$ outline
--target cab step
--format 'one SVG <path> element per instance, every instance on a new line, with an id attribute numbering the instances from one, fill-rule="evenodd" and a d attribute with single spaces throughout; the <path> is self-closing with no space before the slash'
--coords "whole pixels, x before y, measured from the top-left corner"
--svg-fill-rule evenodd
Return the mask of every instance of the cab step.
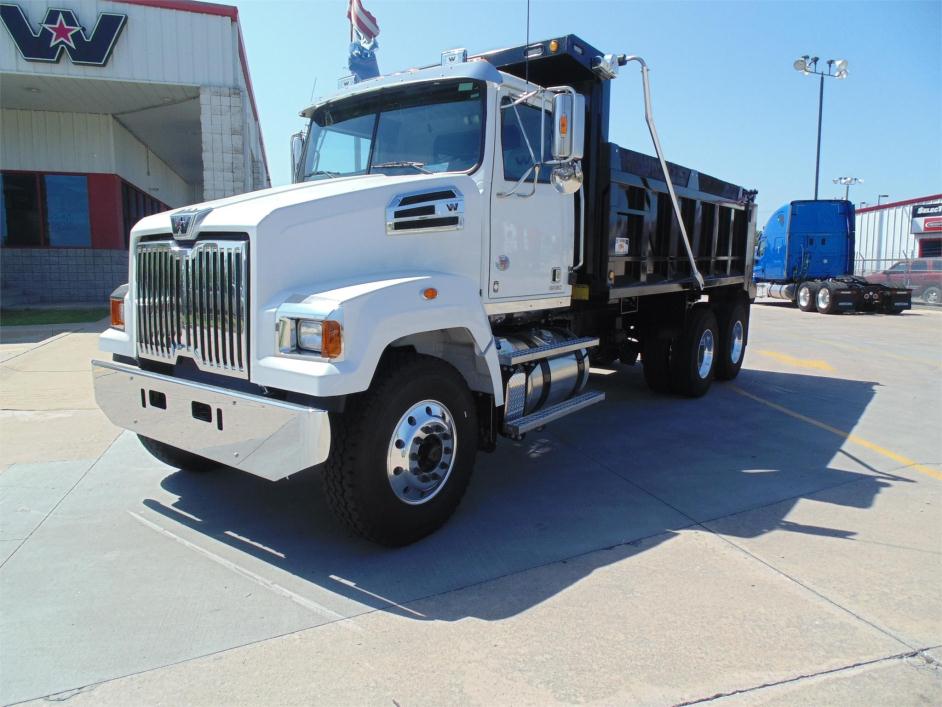
<path id="1" fill-rule="evenodd" d="M 539 410 L 531 414 L 505 423 L 503 429 L 505 435 L 516 438 L 526 433 L 572 413 L 576 412 L 597 403 L 602 402 L 605 398 L 605 393 L 591 390 L 557 404 Z"/>
<path id="2" fill-rule="evenodd" d="M 545 359 L 583 349 L 598 346 L 599 342 L 599 337 L 584 337 L 571 339 L 526 349 L 503 351 L 499 352 L 499 361 L 502 366 L 512 366 L 536 360 Z"/>

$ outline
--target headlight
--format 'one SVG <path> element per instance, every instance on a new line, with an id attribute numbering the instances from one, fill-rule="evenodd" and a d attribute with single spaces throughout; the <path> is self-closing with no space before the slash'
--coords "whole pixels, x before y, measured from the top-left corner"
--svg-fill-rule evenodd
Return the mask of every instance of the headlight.
<path id="1" fill-rule="evenodd" d="M 287 318 L 281 318 L 279 325 L 279 349 L 283 354 L 298 353 L 311 353 L 319 355 L 325 358 L 335 358 L 341 355 L 342 349 L 342 330 L 339 322 L 331 320 L 316 320 Z"/>
<path id="2" fill-rule="evenodd" d="M 300 349 L 321 353 L 322 345 L 324 325 L 323 321 L 299 320 L 297 328 L 297 344 Z"/>

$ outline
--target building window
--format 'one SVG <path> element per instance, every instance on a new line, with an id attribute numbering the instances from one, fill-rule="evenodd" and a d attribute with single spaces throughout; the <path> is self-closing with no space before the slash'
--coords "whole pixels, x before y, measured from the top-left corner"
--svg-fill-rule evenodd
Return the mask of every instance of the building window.
<path id="1" fill-rule="evenodd" d="M 0 198 L 0 232 L 3 246 L 26 247 L 37 247 L 43 244 L 43 233 L 40 202 L 40 188 L 38 176 L 32 173 L 14 173 L 2 172 L 0 176 L 2 184 L 2 198 Z"/>
<path id="2" fill-rule="evenodd" d="M 919 241 L 919 257 L 932 258 L 942 257 L 942 239 L 936 238 L 921 238 Z"/>
<path id="3" fill-rule="evenodd" d="M 124 222 L 124 246 L 129 248 L 130 231 L 137 222 L 147 216 L 169 210 L 168 206 L 127 182 L 122 181 L 122 199 Z"/>
<path id="4" fill-rule="evenodd" d="M 91 239 L 87 179 L 85 175 L 44 174 L 20 172 L 2 172 L 0 176 L 2 183 L 2 198 L 0 202 L 0 229 L 3 246 L 24 247 L 91 247 Z"/>
<path id="5" fill-rule="evenodd" d="M 43 179 L 45 196 L 45 207 L 48 245 L 55 247 L 91 247 L 91 239 L 87 179 L 85 175 L 45 175 Z"/>

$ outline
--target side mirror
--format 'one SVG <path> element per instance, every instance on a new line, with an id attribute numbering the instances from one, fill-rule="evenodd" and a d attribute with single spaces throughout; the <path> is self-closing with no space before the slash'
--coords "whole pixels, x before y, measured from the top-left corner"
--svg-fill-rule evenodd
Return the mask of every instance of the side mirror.
<path id="1" fill-rule="evenodd" d="M 579 161 L 573 161 L 566 164 L 560 165 L 553 169 L 551 177 L 552 184 L 557 191 L 562 194 L 572 194 L 579 190 L 583 184 L 583 174 Z"/>
<path id="2" fill-rule="evenodd" d="M 553 100 L 553 132 L 552 151 L 554 160 L 565 162 L 582 159 L 584 150 L 585 98 L 578 94 L 566 93 L 555 93 Z"/>
<path id="3" fill-rule="evenodd" d="M 290 145 L 292 172 L 292 182 L 299 182 L 301 177 L 300 169 L 304 151 L 305 132 L 301 131 L 292 135 L 290 139 Z"/>

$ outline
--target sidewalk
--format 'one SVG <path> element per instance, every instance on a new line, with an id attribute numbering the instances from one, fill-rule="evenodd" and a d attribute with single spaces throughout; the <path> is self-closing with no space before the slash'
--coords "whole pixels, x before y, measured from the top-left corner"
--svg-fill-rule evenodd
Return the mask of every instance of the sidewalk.
<path id="1" fill-rule="evenodd" d="M 107 326 L 107 319 L 88 323 L 0 327 L 0 447 L 3 451 L 0 472 L 14 463 L 62 461 L 97 457 L 117 435 L 118 431 L 103 415 L 94 402 L 89 361 L 97 355 L 97 337 Z"/>

